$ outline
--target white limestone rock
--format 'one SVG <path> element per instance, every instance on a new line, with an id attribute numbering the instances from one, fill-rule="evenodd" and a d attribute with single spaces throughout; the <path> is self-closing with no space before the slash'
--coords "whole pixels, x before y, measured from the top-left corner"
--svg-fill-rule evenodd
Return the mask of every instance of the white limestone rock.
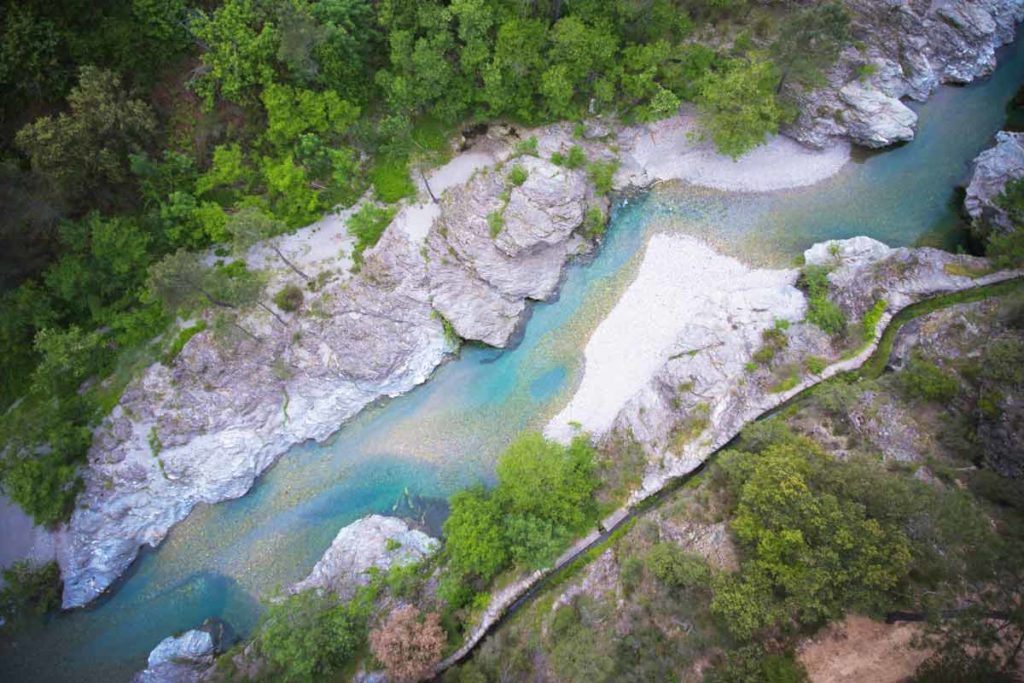
<path id="1" fill-rule="evenodd" d="M 337 594 L 342 601 L 351 598 L 357 587 L 368 584 L 370 577 L 369 570 L 373 567 L 386 572 L 391 568 L 421 561 L 436 552 L 440 545 L 439 541 L 418 530 L 410 529 L 406 522 L 398 518 L 371 515 L 342 528 L 307 578 L 293 585 L 289 591 L 293 593 L 314 589 Z"/>
<path id="2" fill-rule="evenodd" d="M 914 136 L 918 115 L 896 98 L 857 82 L 853 82 L 843 87 L 839 92 L 840 99 L 849 106 L 844 113 L 847 133 L 855 143 L 874 148 L 889 146 L 897 142 L 911 140 Z"/>
<path id="3" fill-rule="evenodd" d="M 194 629 L 175 637 L 169 637 L 160 642 L 149 655 L 146 669 L 134 675 L 131 683 L 195 683 L 201 679 L 202 672 L 212 664 L 217 650 L 217 644 L 214 637 L 208 630 Z"/>
<path id="4" fill-rule="evenodd" d="M 1024 133 L 1002 131 L 997 133 L 995 145 L 981 153 L 974 161 L 974 168 L 971 180 L 966 190 L 964 205 L 966 211 L 974 220 L 983 221 L 987 230 L 989 227 L 1002 231 L 1009 231 L 1013 229 L 1012 223 L 1005 210 L 995 204 L 995 200 L 1004 190 L 1007 182 L 1024 176 Z"/>

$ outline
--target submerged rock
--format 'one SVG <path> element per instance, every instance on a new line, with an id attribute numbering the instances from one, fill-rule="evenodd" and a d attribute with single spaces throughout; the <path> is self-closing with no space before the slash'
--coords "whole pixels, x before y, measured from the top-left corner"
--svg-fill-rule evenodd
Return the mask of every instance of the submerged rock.
<path id="1" fill-rule="evenodd" d="M 1006 184 L 1010 181 L 1024 176 L 1024 133 L 1002 132 L 997 133 L 995 146 L 984 151 L 975 159 L 973 173 L 967 189 L 964 204 L 965 209 L 972 219 L 981 223 L 985 230 L 992 229 L 1009 232 L 1014 228 L 1005 210 L 995 204 L 995 200 L 1004 191 Z"/>
<path id="2" fill-rule="evenodd" d="M 385 572 L 393 567 L 406 565 L 421 561 L 436 552 L 440 545 L 439 541 L 418 530 L 410 529 L 406 522 L 398 518 L 371 515 L 342 528 L 307 578 L 293 585 L 289 591 L 293 593 L 314 589 L 335 593 L 343 600 L 351 598 L 356 588 L 369 583 L 371 567 Z"/>

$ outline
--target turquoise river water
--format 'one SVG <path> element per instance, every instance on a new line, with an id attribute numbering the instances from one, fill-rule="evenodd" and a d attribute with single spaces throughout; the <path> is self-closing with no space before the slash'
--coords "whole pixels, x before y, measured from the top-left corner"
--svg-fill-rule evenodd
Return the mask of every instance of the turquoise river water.
<path id="1" fill-rule="evenodd" d="M 523 429 L 538 429 L 562 407 L 580 378 L 585 340 L 631 279 L 648 237 L 656 231 L 684 231 L 704 236 L 727 251 L 759 263 L 788 264 L 798 252 L 815 241 L 865 234 L 894 245 L 929 244 L 954 247 L 960 225 L 954 206 L 954 187 L 965 180 L 972 157 L 989 145 L 1006 118 L 1005 106 L 1024 77 L 1024 40 L 1005 50 L 994 77 L 964 88 L 944 88 L 920 108 L 920 128 L 915 142 L 886 152 L 861 156 L 836 176 L 811 188 L 760 195 L 722 193 L 669 185 L 616 205 L 604 245 L 592 260 L 569 267 L 557 300 L 535 305 L 519 343 L 505 352 L 469 346 L 420 388 L 361 413 L 326 443 L 296 446 L 242 499 L 196 509 L 157 550 L 145 553 L 113 593 L 90 608 L 54 617 L 47 624 L 0 643 L 0 681 L 124 681 L 144 666 L 146 654 L 161 638 L 199 625 L 207 617 L 221 617 L 243 634 L 252 628 L 260 614 L 259 598 L 305 576 L 341 526 L 371 512 L 388 512 L 405 493 L 438 498 L 492 475 L 496 455 Z"/>

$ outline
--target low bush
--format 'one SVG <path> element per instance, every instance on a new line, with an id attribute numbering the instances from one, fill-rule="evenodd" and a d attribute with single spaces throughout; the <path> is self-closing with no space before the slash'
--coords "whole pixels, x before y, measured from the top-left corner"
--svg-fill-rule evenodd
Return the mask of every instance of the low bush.
<path id="1" fill-rule="evenodd" d="M 304 300 L 304 294 L 301 288 L 294 284 L 288 284 L 276 293 L 274 297 L 274 301 L 278 308 L 287 312 L 292 312 L 296 311 L 301 307 Z"/>
<path id="2" fill-rule="evenodd" d="M 359 590 L 351 602 L 340 604 L 334 594 L 320 595 L 315 591 L 304 591 L 269 606 L 256 639 L 257 649 L 265 658 L 277 680 L 292 681 L 327 680 L 337 678 L 354 662 L 358 654 L 365 646 L 367 635 L 367 620 L 372 608 L 376 590 L 370 586 Z"/>
<path id="3" fill-rule="evenodd" d="M 507 177 L 508 182 L 517 187 L 524 184 L 528 177 L 528 172 L 523 166 L 515 165 L 510 171 Z"/>
<path id="4" fill-rule="evenodd" d="M 528 155 L 537 157 L 539 155 L 538 146 L 538 139 L 534 136 L 518 142 L 515 147 L 515 155 Z"/>
<path id="5" fill-rule="evenodd" d="M 378 200 L 387 203 L 395 203 L 406 197 L 412 197 L 416 195 L 416 188 L 409 174 L 408 162 L 404 159 L 391 159 L 378 162 L 369 173 Z"/>
<path id="6" fill-rule="evenodd" d="M 172 343 L 162 357 L 162 364 L 169 366 L 180 353 L 188 342 L 197 334 L 207 328 L 207 324 L 205 320 L 200 320 L 195 324 L 180 330 Z"/>
<path id="7" fill-rule="evenodd" d="M 486 217 L 490 232 L 491 238 L 496 238 L 501 232 L 504 226 L 504 219 L 501 211 L 491 211 Z"/>
<path id="8" fill-rule="evenodd" d="M 915 353 L 910 360 L 906 367 L 896 375 L 896 382 L 902 393 L 908 398 L 944 403 L 954 398 L 959 391 L 960 383 L 956 377 Z"/>
<path id="9" fill-rule="evenodd" d="M 477 487 L 456 493 L 451 500 L 451 513 L 444 526 L 449 569 L 481 588 L 497 574 L 513 565 L 537 569 L 550 563 L 573 535 L 581 531 L 596 518 L 597 508 L 593 495 L 599 483 L 595 474 L 594 451 L 586 440 L 579 436 L 568 447 L 546 440 L 537 433 L 526 433 L 514 441 L 500 458 L 497 467 L 498 483 L 492 491 Z M 453 599 L 464 601 L 468 596 L 455 586 L 449 586 Z"/>
<path id="10" fill-rule="evenodd" d="M 595 192 L 599 195 L 605 195 L 612 191 L 614 175 L 619 165 L 618 161 L 604 161 L 600 162 L 593 162 L 588 165 L 588 175 L 595 188 Z"/>
<path id="11" fill-rule="evenodd" d="M 564 159 L 564 165 L 570 169 L 577 169 L 582 167 L 587 161 L 586 155 L 583 149 L 577 145 L 573 145 Z"/>
<path id="12" fill-rule="evenodd" d="M 384 231 L 393 219 L 395 212 L 394 208 L 383 208 L 370 204 L 366 204 L 357 212 L 350 217 L 347 224 L 348 231 L 356 240 L 352 255 L 353 261 L 357 267 L 361 265 L 363 252 L 367 249 L 376 245 Z"/>
<path id="13" fill-rule="evenodd" d="M 676 544 L 664 542 L 660 542 L 653 546 L 646 556 L 644 561 L 649 572 L 668 588 L 677 591 L 687 589 L 704 588 L 709 586 L 711 575 L 708 565 L 701 557 L 687 553 Z"/>
<path id="14" fill-rule="evenodd" d="M 602 236 L 606 229 L 606 218 L 604 213 L 600 207 L 592 206 L 587 211 L 584 217 L 583 228 L 584 234 L 589 238 L 596 239 Z"/>
<path id="15" fill-rule="evenodd" d="M 813 324 L 832 336 L 837 336 L 845 332 L 847 322 L 846 317 L 840 308 L 829 299 L 828 275 L 829 271 L 827 267 L 815 265 L 808 265 L 802 269 L 798 284 L 808 295 L 808 308 L 807 319 Z"/>

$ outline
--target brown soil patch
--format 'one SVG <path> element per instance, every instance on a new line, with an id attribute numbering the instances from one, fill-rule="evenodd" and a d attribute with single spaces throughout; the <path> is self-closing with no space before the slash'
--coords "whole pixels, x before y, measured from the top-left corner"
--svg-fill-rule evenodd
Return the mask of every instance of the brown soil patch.
<path id="1" fill-rule="evenodd" d="M 797 655 L 814 683 L 860 683 L 864 681 L 875 683 L 896 683 L 909 677 L 932 652 L 913 648 L 911 640 L 920 632 L 920 625 L 902 623 L 890 625 L 860 616 L 849 616 L 842 621 L 829 625 L 814 638 L 806 641 L 799 647 Z"/>

